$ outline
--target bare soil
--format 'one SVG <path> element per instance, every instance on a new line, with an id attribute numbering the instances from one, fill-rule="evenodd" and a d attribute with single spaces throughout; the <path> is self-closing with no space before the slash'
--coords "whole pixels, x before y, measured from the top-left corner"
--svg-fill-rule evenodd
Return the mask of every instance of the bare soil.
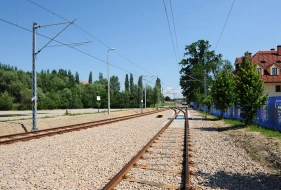
<path id="1" fill-rule="evenodd" d="M 273 137 L 268 137 L 264 135 L 259 132 L 252 132 L 248 131 L 246 127 L 242 126 L 236 127 L 228 124 L 221 120 L 214 120 L 213 123 L 214 128 L 223 133 L 227 134 L 230 138 L 234 139 L 236 146 L 240 147 L 246 150 L 250 157 L 254 160 L 265 166 L 271 173 L 281 175 L 281 140 Z"/>

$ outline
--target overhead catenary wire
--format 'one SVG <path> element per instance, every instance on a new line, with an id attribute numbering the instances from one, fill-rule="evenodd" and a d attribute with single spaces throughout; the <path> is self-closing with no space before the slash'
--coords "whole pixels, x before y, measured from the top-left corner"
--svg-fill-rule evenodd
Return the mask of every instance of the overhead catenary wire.
<path id="1" fill-rule="evenodd" d="M 180 70 L 178 62 L 176 53 L 175 48 L 174 42 L 172 34 L 170 25 L 167 11 L 166 4 L 165 5 L 165 0 L 163 0 L 164 7 L 166 15 L 167 22 L 169 27 L 170 37 L 172 42 L 175 58 L 178 71 L 178 75 L 180 72 Z M 171 3 L 170 1 L 170 7 L 171 5 Z M 171 11 L 172 11 L 172 7 L 171 7 Z M 174 19 L 173 22 L 174 24 Z M 173 12 L 172 13 L 173 15 Z M 175 30 L 175 27 L 174 28 Z M 176 32 L 175 33 L 176 35 Z"/>
<path id="2" fill-rule="evenodd" d="M 31 0 L 26 0 L 29 2 L 35 5 L 36 6 L 37 6 L 54 15 L 66 21 L 70 22 L 69 20 L 61 16 L 46 8 L 36 3 Z M 110 49 L 110 46 L 107 45 L 100 40 L 95 37 L 91 34 L 76 24 L 74 23 L 73 25 L 77 27 L 79 29 L 87 34 L 91 37 L 93 38 L 98 42 L 105 46 L 106 48 Z M 118 54 L 120 56 L 131 63 L 137 66 L 137 67 L 141 69 L 147 73 L 152 74 L 150 75 L 155 75 L 145 70 L 141 67 L 131 61 L 124 56 L 119 53 L 115 49 L 114 53 Z M 132 73 L 133 75 L 138 77 L 142 75 L 141 74 L 139 75 L 133 74 L 132 72 L 128 72 L 128 73 Z M 166 7 L 165 5 L 166 14 L 167 16 L 167 12 Z M 172 38 L 171 29 L 170 31 L 171 36 Z M 177 59 L 176 55 L 175 53 L 175 58 Z M 177 63 L 177 65 L 179 71 L 179 67 Z M 175 52 L 175 47 L 174 49 L 174 54 Z M 85 37 L 87 40 L 89 39 Z M 173 46 L 174 48 L 174 44 L 173 42 Z M 170 29 L 170 24 L 169 27 Z M 159 78 L 158 75 L 157 77 Z M 165 84 L 164 82 L 163 84 Z M 167 18 L 168 20 L 168 17 Z"/>
<path id="3" fill-rule="evenodd" d="M 177 62 L 178 62 L 175 49 L 174 42 L 172 35 L 171 29 L 170 25 L 167 11 L 166 7 L 165 0 L 163 0 L 164 7 L 166 15 L 167 22 L 169 27 L 170 37 L 172 41 L 173 48 L 176 61 Z"/>
<path id="4" fill-rule="evenodd" d="M 178 44 L 177 36 L 175 24 L 173 11 L 172 6 L 171 0 L 168 1 L 170 1 L 170 5 L 172 16 L 173 24 L 174 28 L 175 36 L 177 47 L 177 48 L 179 59 L 180 61 L 180 56 Z"/>
<path id="5" fill-rule="evenodd" d="M 100 61 L 107 64 L 107 61 L 105 61 L 99 58 L 92 55 L 93 54 L 88 53 L 76 48 L 75 47 L 68 44 L 65 44 L 57 40 L 53 40 L 53 41 L 58 43 L 62 45 L 64 45 L 77 51 L 91 57 Z M 2 21 L 6 23 L 22 29 L 24 30 L 32 33 L 32 30 L 25 28 L 19 25 L 3 19 L 1 18 L 0 17 L 0 21 Z M 137 74 L 128 71 L 115 65 L 110 63 L 110 65 L 127 73 L 132 73 L 132 75 L 137 76 L 137 77 L 141 75 L 135 75 Z M 51 40 L 52 38 L 46 36 L 39 33 L 37 33 L 37 35 L 47 39 Z"/>
<path id="6" fill-rule="evenodd" d="M 29 2 L 37 6 L 54 15 L 64 20 L 69 22 L 69 20 L 61 16 L 46 8 L 36 3 L 31 0 L 26 0 Z M 75 28 L 76 27 L 90 36 L 103 45 L 107 48 L 110 49 L 110 46 L 107 45 L 103 42 L 95 37 L 85 30 L 81 28 L 81 27 L 74 23 Z M 150 74 L 151 74 L 151 73 L 145 70 L 141 67 L 131 61 L 124 56 L 119 53 L 116 50 L 113 52 L 117 54 L 126 60 L 133 64 L 144 71 Z M 89 40 L 86 36 L 82 34 L 87 40 Z"/>
<path id="7" fill-rule="evenodd" d="M 75 45 L 63 43 L 56 40 L 53 40 L 56 42 L 62 45 L 67 46 L 79 52 L 89 56 L 102 62 L 107 63 L 106 61 L 105 61 L 97 55 L 94 56 L 92 52 L 89 51 L 91 50 L 87 50 L 89 53 L 86 52 L 74 47 Z M 30 0 L 26 0 L 29 2 L 39 7 L 52 14 L 52 25 L 54 20 L 54 15 L 68 22 L 70 22 L 69 20 L 59 15 L 40 5 Z M 82 32 L 86 33 L 88 35 L 93 38 L 100 43 L 106 47 L 109 48 L 109 46 L 104 43 L 100 40 L 95 37 L 85 30 L 80 27 L 76 24 L 74 23 L 73 25 L 80 30 L 78 30 L 87 40 L 90 39 L 86 37 Z M 155 75 L 150 72 L 146 70 L 138 65 L 131 61 L 127 58 L 116 51 L 113 52 L 117 54 L 119 54 L 118 55 L 132 64 L 133 64 L 142 70 L 151 75 Z M 111 65 L 116 68 L 121 70 L 127 73 L 132 73 L 134 77 L 135 76 L 138 77 L 142 75 L 143 74 L 136 74 L 133 72 L 115 65 L 113 63 L 109 65 Z M 16 24 L 13 23 L 2 19 L 1 20 L 5 22 L 13 25 L 25 30 L 29 32 L 33 32 L 32 31 L 19 25 L 18 24 L 18 20 L 16 20 Z M 7 12 L 16 16 L 16 18 L 22 18 L 33 23 L 31 20 L 24 17 L 23 17 L 17 13 L 13 13 L 6 11 L 4 12 Z M 45 38 L 50 39 L 50 38 L 39 33 L 36 33 L 40 36 Z M 58 46 L 60 45 L 56 45 L 52 46 L 46 46 L 49 47 L 53 47 Z M 60 35 L 58 35 L 62 38 L 67 39 Z M 85 50 L 86 49 L 79 47 L 80 48 Z M 50 30 L 46 28 L 43 29 L 46 29 L 50 31 Z"/>
<path id="8" fill-rule="evenodd" d="M 222 30 L 220 34 L 219 38 L 215 47 L 215 51 L 220 41 L 222 35 L 224 31 L 225 27 L 227 23 L 231 12 L 234 4 L 235 2 L 235 0 L 233 0 L 233 2 L 230 9 L 226 20 Z"/>

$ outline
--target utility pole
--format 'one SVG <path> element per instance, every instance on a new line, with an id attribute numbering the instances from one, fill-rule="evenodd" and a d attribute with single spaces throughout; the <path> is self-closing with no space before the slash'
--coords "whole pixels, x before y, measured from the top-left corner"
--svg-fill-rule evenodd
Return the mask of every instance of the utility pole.
<path id="1" fill-rule="evenodd" d="M 47 45 L 50 43 L 59 35 L 69 26 L 74 23 L 74 22 L 76 19 L 74 21 L 70 22 L 54 24 L 41 26 L 39 24 L 38 26 L 36 22 L 33 23 L 33 29 L 32 36 L 33 34 L 32 41 L 32 99 L 31 97 L 32 105 L 32 131 L 38 131 L 37 122 L 37 84 L 36 65 L 36 58 L 37 54 L 41 52 L 45 47 L 49 47 Z M 69 24 L 56 35 L 46 44 L 39 50 L 36 53 L 36 32 L 37 28 L 51 26 L 55 25 L 59 25 L 62 24 Z"/>
<path id="2" fill-rule="evenodd" d="M 145 110 L 146 108 L 146 78 L 145 80 Z"/>
<path id="3" fill-rule="evenodd" d="M 33 24 L 33 38 L 32 46 L 33 44 L 32 51 L 32 100 L 32 131 L 36 131 L 38 130 L 37 125 L 37 89 L 36 70 L 36 55 L 37 53 L 35 52 L 36 46 L 36 34 L 37 24 L 35 21 Z"/>
<path id="4" fill-rule="evenodd" d="M 204 97 L 205 99 L 207 95 L 206 88 L 206 69 L 204 69 Z"/>
<path id="5" fill-rule="evenodd" d="M 163 87 L 162 89 L 162 94 L 161 92 L 162 99 L 161 97 L 162 101 L 162 107 L 164 107 L 163 102 L 164 102 L 163 91 Z"/>
<path id="6" fill-rule="evenodd" d="M 142 79 L 141 84 L 141 113 L 143 113 L 143 78 L 142 80 L 143 76 L 141 74 L 141 81 Z"/>
<path id="7" fill-rule="evenodd" d="M 177 93 L 171 93 L 174 94 L 175 107 L 176 107 L 176 103 L 175 94 Z"/>
<path id="8" fill-rule="evenodd" d="M 204 96 L 205 100 L 207 96 L 206 85 L 206 69 L 204 69 Z M 205 104 L 204 107 L 206 112 L 205 119 L 207 118 L 207 110 Z"/>

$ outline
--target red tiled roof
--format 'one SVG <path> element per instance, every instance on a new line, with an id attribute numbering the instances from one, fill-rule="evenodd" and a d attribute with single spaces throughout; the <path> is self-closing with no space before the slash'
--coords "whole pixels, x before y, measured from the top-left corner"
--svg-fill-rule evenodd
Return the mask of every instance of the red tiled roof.
<path id="1" fill-rule="evenodd" d="M 265 83 L 272 83 L 281 82 L 281 70 L 279 70 L 279 75 L 270 75 L 270 74 L 267 69 L 268 69 L 273 65 L 275 64 L 277 67 L 281 68 L 281 55 L 278 55 L 276 50 L 262 50 L 264 51 L 259 51 L 254 55 L 252 56 L 250 60 L 255 64 L 258 64 L 265 69 L 264 72 L 264 73 L 261 77 L 261 78 L 264 82 Z M 242 57 L 238 57 L 237 59 L 236 57 L 235 63 L 242 63 Z"/>
<path id="2" fill-rule="evenodd" d="M 237 57 L 235 63 L 238 63 L 236 62 L 241 63 L 242 63 L 242 59 L 244 58 L 241 57 Z"/>
<path id="3" fill-rule="evenodd" d="M 85 81 L 81 81 L 81 83 L 84 83 L 82 84 L 87 85 L 89 83 Z"/>
<path id="4" fill-rule="evenodd" d="M 279 64 L 273 63 L 269 64 L 266 65 L 266 69 L 267 69 L 273 66 L 274 65 L 275 65 L 280 68 Z"/>
<path id="5" fill-rule="evenodd" d="M 261 76 L 261 79 L 266 83 L 272 83 L 281 82 L 281 78 L 280 74 L 278 75 L 273 76 L 271 75 L 265 75 L 265 74 Z"/>

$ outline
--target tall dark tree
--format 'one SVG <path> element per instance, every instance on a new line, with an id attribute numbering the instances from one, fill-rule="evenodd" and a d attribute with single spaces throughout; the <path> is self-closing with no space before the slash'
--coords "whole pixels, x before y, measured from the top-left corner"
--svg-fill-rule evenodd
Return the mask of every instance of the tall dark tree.
<path id="1" fill-rule="evenodd" d="M 134 84 L 133 74 L 131 72 L 130 75 L 130 92 L 132 93 L 133 92 Z"/>
<path id="2" fill-rule="evenodd" d="M 78 72 L 76 70 L 75 77 L 75 81 L 78 85 L 80 81 Z"/>
<path id="3" fill-rule="evenodd" d="M 128 74 L 126 74 L 125 81 L 125 92 L 128 92 L 129 90 L 129 83 Z"/>
<path id="4" fill-rule="evenodd" d="M 70 85 L 73 86 L 75 82 L 75 79 L 70 70 L 68 70 L 67 77 L 68 75 Z"/>
<path id="5" fill-rule="evenodd" d="M 88 83 L 91 84 L 92 84 L 93 79 L 92 76 L 92 71 L 90 71 L 89 76 Z"/>
<path id="6" fill-rule="evenodd" d="M 101 73 L 99 73 L 99 81 L 102 81 L 103 77 L 103 74 Z"/>
<path id="7" fill-rule="evenodd" d="M 141 90 L 143 86 L 143 79 L 142 81 L 143 77 L 142 75 L 140 76 L 139 77 L 138 82 L 138 86 Z"/>
<path id="8" fill-rule="evenodd" d="M 196 99 L 201 101 L 201 96 L 197 93 L 204 94 L 204 74 L 206 71 L 207 89 L 211 84 L 212 78 L 216 70 L 217 66 L 221 61 L 222 55 L 220 54 L 216 55 L 214 51 L 210 50 L 211 46 L 208 41 L 202 40 L 198 41 L 186 46 L 185 50 L 187 51 L 183 54 L 188 58 L 182 60 L 179 64 L 182 67 L 180 71 L 181 76 L 180 79 L 180 83 L 182 90 L 182 94 L 187 97 L 188 101 L 196 101 Z"/>
<path id="9" fill-rule="evenodd" d="M 161 80 L 157 77 L 155 85 L 156 86 L 161 90 Z"/>

